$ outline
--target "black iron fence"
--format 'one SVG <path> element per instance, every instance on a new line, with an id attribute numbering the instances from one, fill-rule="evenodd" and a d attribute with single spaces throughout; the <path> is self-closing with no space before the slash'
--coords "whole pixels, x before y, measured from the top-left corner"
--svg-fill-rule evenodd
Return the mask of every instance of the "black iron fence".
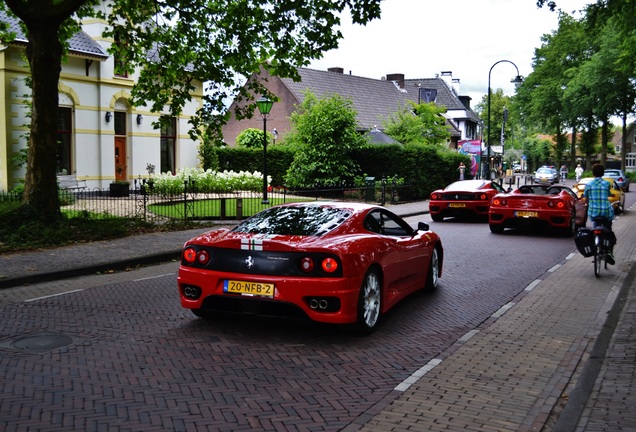
<path id="1" fill-rule="evenodd" d="M 269 188 L 268 193 L 268 202 L 264 204 L 261 192 L 241 191 L 222 193 L 207 193 L 198 191 L 195 185 L 187 185 L 182 192 L 170 194 L 156 192 L 151 189 L 141 187 L 137 182 L 131 187 L 100 189 L 87 189 L 59 190 L 62 211 L 70 217 L 79 216 L 94 218 L 135 218 L 158 223 L 173 220 L 242 220 L 270 206 L 289 202 L 327 200 L 362 202 L 384 205 L 407 201 L 411 193 L 411 187 L 384 181 L 379 181 L 364 187 L 344 187 L 328 189 L 317 187 L 313 189 L 291 191 L 284 188 Z M 0 201 L 20 201 L 20 195 L 12 192 L 2 192 L 0 196 Z"/>

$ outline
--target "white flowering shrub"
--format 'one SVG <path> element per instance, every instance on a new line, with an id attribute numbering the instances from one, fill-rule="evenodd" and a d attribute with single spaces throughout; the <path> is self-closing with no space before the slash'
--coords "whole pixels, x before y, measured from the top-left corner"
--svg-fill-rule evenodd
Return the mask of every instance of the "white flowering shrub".
<path id="1" fill-rule="evenodd" d="M 241 171 L 240 172 L 228 171 L 219 172 L 215 171 L 196 168 L 185 168 L 172 175 L 172 172 L 163 173 L 153 178 L 153 191 L 158 193 L 167 194 L 178 194 L 183 193 L 187 182 L 189 191 L 193 190 L 199 193 L 229 193 L 237 191 L 257 191 L 261 190 L 263 177 L 262 173 L 256 171 L 252 173 Z M 268 176 L 268 184 L 272 178 Z"/>

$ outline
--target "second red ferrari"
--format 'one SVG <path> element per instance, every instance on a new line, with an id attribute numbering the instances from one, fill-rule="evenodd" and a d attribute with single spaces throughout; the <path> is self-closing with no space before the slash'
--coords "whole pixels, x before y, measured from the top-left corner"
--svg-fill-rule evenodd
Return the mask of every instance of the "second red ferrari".
<path id="1" fill-rule="evenodd" d="M 431 193 L 430 197 L 429 206 L 430 215 L 433 221 L 440 222 L 446 217 L 469 216 L 487 217 L 491 199 L 498 193 L 504 193 L 503 187 L 494 181 L 484 180 L 464 180 L 455 182 L 449 185 L 444 189 L 437 190 Z"/>
<path id="2" fill-rule="evenodd" d="M 574 234 L 577 226 L 585 226 L 587 218 L 587 207 L 569 187 L 556 185 L 551 186 L 531 185 L 524 185 L 510 193 L 498 194 L 492 199 L 489 212 L 489 226 L 492 233 L 502 233 L 505 228 L 517 228 L 530 226 L 556 229 L 570 236 Z"/>

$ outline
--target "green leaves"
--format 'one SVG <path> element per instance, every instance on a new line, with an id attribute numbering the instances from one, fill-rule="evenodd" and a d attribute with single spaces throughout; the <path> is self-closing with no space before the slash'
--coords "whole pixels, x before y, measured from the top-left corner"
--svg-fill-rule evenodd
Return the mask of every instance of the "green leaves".
<path id="1" fill-rule="evenodd" d="M 350 156 L 351 151 L 363 145 L 364 139 L 357 131 L 356 112 L 351 101 L 338 95 L 329 96 L 319 100 L 313 95 L 308 93 L 299 109 L 291 117 L 293 131 L 286 136 L 286 141 L 297 150 L 294 160 L 287 172 L 286 179 L 286 184 L 291 187 L 312 187 L 316 184 L 323 186 L 332 186 L 341 185 L 343 181 L 349 181 L 358 174 L 359 168 Z"/>
<path id="2" fill-rule="evenodd" d="M 337 29 L 342 8 L 348 6 L 355 22 L 362 24 L 380 16 L 380 0 L 354 0 L 334 2 L 330 0 L 281 1 L 253 0 L 182 0 L 160 1 L 149 4 L 132 0 L 114 0 L 112 10 L 107 19 L 111 28 L 107 35 L 124 34 L 128 45 L 114 45 L 111 51 L 114 55 L 124 57 L 127 65 L 140 73 L 139 80 L 132 92 L 133 103 L 137 105 L 150 104 L 153 111 L 169 110 L 176 116 L 191 99 L 191 92 L 201 94 L 204 101 L 192 123 L 196 126 L 208 126 L 218 132 L 227 118 L 226 100 L 239 96 L 248 97 L 248 90 L 253 94 L 269 94 L 260 82 L 250 82 L 246 89 L 242 88 L 246 79 L 264 66 L 274 75 L 297 78 L 297 68 L 309 64 L 310 60 L 321 56 L 323 52 L 337 47 L 341 34 Z M 247 110 L 239 111 L 238 117 L 252 116 L 253 106 L 248 106 Z M 197 87 L 195 82 L 205 83 L 203 90 Z"/>
<path id="3" fill-rule="evenodd" d="M 421 144 L 446 145 L 447 141 L 450 137 L 450 132 L 446 126 L 444 117 L 442 115 L 445 111 L 445 109 L 433 103 L 428 103 L 416 104 L 411 102 L 409 105 L 401 107 L 396 114 L 392 115 L 386 123 L 384 132 L 403 144 Z"/>

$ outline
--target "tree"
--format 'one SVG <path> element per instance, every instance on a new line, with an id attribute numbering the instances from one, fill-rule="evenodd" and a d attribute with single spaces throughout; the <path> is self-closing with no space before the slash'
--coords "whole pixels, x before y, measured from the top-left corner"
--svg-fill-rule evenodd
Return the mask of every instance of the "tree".
<path id="1" fill-rule="evenodd" d="M 501 128 L 504 118 L 504 109 L 508 109 L 513 105 L 511 96 L 504 95 L 502 88 L 497 88 L 491 95 L 491 131 L 488 131 L 488 121 L 487 117 L 488 101 L 488 95 L 483 95 L 481 102 L 475 106 L 475 110 L 482 120 L 485 126 L 484 131 L 485 136 L 488 137 L 487 142 L 493 145 L 500 143 L 501 133 Z M 504 132 L 504 137 L 512 137 L 513 122 L 507 121 L 505 125 Z"/>
<path id="2" fill-rule="evenodd" d="M 409 105 L 401 107 L 396 114 L 392 115 L 384 124 L 385 128 L 384 132 L 403 144 L 446 144 L 450 138 L 450 133 L 445 123 L 445 119 L 442 115 L 445 111 L 444 107 L 440 107 L 433 103 L 428 103 L 416 104 L 410 101 Z"/>
<path id="3" fill-rule="evenodd" d="M 357 131 L 357 114 L 351 101 L 338 95 L 327 96 L 319 100 L 312 93 L 306 92 L 302 105 L 291 115 L 292 131 L 286 135 L 286 142 L 296 150 L 294 159 L 287 172 L 285 180 L 288 186 L 299 188 L 311 188 L 317 184 L 324 187 L 340 186 L 343 181 L 350 182 L 359 174 L 359 168 L 350 156 L 351 152 L 364 144 L 366 139 Z"/>
<path id="4" fill-rule="evenodd" d="M 308 0 L 301 2 L 293 0 L 186 0 L 143 2 L 136 0 L 109 0 L 106 15 L 110 30 L 103 35 L 121 41 L 111 47 L 111 53 L 122 60 L 123 72 L 140 71 L 140 77 L 132 92 L 131 102 L 136 105 L 148 104 L 153 111 L 177 115 L 191 98 L 192 82 L 210 82 L 204 94 L 204 102 L 196 117 L 191 120 L 195 131 L 209 128 L 217 134 L 228 116 L 224 101 L 228 98 L 249 99 L 249 94 L 269 94 L 259 82 L 251 82 L 243 88 L 241 77 L 248 77 L 264 66 L 274 75 L 297 78 L 297 68 L 306 65 L 325 51 L 336 48 L 342 35 L 338 29 L 341 11 L 347 7 L 354 23 L 363 24 L 380 16 L 380 0 Z M 55 176 L 56 126 L 58 102 L 58 85 L 65 45 L 71 35 L 79 29 L 83 18 L 99 15 L 100 0 L 3 0 L 0 7 L 5 6 L 23 22 L 29 41 L 26 52 L 33 79 L 31 136 L 26 169 L 24 203 L 44 220 L 54 220 L 61 216 Z M 252 115 L 254 104 L 248 104 L 246 108 L 236 113 L 239 117 Z M 4 41 L 10 41 L 11 37 L 4 32 L 0 37 Z"/>
<path id="5" fill-rule="evenodd" d="M 264 139 L 264 135 L 263 130 L 254 128 L 247 128 L 239 133 L 236 139 L 236 143 L 239 147 L 250 148 L 263 148 Z M 270 144 L 273 140 L 273 135 L 267 130 L 266 138 Z"/>
<path id="6" fill-rule="evenodd" d="M 636 70 L 636 64 L 634 44 L 636 40 L 636 36 L 632 32 L 624 33 L 622 29 L 624 17 L 614 15 L 603 24 L 599 37 L 599 49 L 581 69 L 579 79 L 587 82 L 595 102 L 595 113 L 603 122 L 603 131 L 601 143 L 601 163 L 604 164 L 607 151 L 610 131 L 609 117 L 614 114 L 621 117 L 623 129 L 623 140 L 621 148 L 621 168 L 625 170 L 626 158 L 626 140 L 627 116 L 634 111 L 636 103 L 636 85 L 634 81 L 634 74 Z"/>
<path id="7" fill-rule="evenodd" d="M 578 128 L 585 123 L 586 116 L 584 108 L 589 106 L 589 92 L 580 92 L 576 94 L 583 99 L 576 102 L 567 99 L 566 93 L 578 69 L 591 53 L 590 41 L 581 22 L 564 13 L 559 14 L 559 28 L 551 34 L 542 36 L 542 46 L 536 49 L 533 64 L 533 72 L 529 74 L 518 90 L 516 101 L 519 112 L 527 124 L 554 135 L 556 144 L 554 151 L 555 158 L 559 164 L 567 145 L 565 130 L 568 126 L 572 128 L 574 140 Z M 570 161 L 572 170 L 575 161 L 573 156 Z M 575 148 L 571 147 L 571 154 L 575 155 Z"/>

